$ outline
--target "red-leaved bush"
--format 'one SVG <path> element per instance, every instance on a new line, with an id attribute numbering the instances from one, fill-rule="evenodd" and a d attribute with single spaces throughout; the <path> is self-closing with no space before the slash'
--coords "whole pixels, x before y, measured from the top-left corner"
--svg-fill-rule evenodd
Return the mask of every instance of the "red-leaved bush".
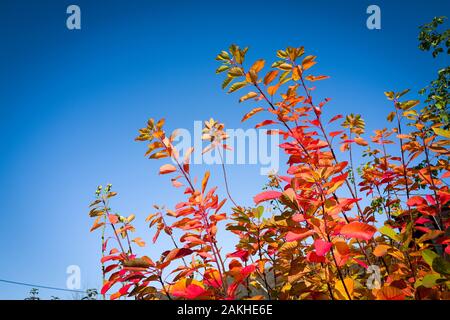
<path id="1" fill-rule="evenodd" d="M 365 123 L 360 115 L 337 115 L 329 119 L 323 116 L 323 111 L 330 99 L 315 101 L 312 86 L 329 77 L 309 74 L 316 61 L 316 56 L 306 55 L 303 47 L 280 50 L 276 52 L 277 59 L 267 72 L 265 60 L 258 60 L 247 67 L 245 60 L 247 50 L 232 44 L 228 51 L 222 51 L 216 58 L 221 64 L 216 73 L 227 73 L 222 87 L 230 92 L 249 89 L 239 101 L 257 101 L 257 107 L 246 113 L 241 121 L 246 121 L 258 113 L 267 117 L 254 128 L 270 127 L 269 134 L 279 135 L 282 142 L 279 147 L 289 157 L 282 174 L 271 174 L 265 190 L 253 197 L 254 207 L 245 207 L 238 204 L 231 197 L 224 164 L 219 174 L 224 176 L 226 198 L 221 198 L 216 187 L 209 187 L 209 170 L 197 180 L 191 175 L 189 159 L 192 148 L 181 158 L 174 145 L 176 133 L 165 132 L 164 121 L 149 120 L 136 139 L 148 143 L 146 156 L 163 162 L 158 173 L 168 176 L 173 186 L 184 191 L 179 203 L 172 210 L 155 206 L 156 212 L 147 217 L 150 227 L 156 230 L 152 241 L 156 242 L 162 233 L 172 245 L 155 261 L 146 256 L 137 256 L 131 247 L 146 245 L 142 239 L 132 237 L 134 216 L 125 217 L 111 212 L 110 199 L 117 194 L 109 186 L 97 189 L 97 198 L 91 205 L 90 216 L 96 218 L 91 230 L 102 229 L 102 243 L 104 284 L 101 293 L 109 293 L 113 299 L 126 296 L 140 299 L 448 299 L 450 270 L 448 258 L 450 253 L 448 212 L 450 199 L 448 149 L 450 133 L 436 117 L 425 109 L 416 112 L 419 100 L 404 100 L 408 91 L 384 93 L 392 104 L 392 111 L 388 116 L 388 128 L 377 130 L 371 135 L 365 133 Z M 204 124 L 203 139 L 211 143 L 203 152 L 218 151 L 222 157 L 227 137 L 223 125 L 211 119 Z M 232 232 L 237 240 L 234 252 L 224 252 L 217 239 L 217 232 Z M 353 155 L 358 147 L 362 149 L 364 164 L 355 168 Z M 326 128 L 340 123 L 340 130 L 328 132 Z M 224 205 L 228 199 L 231 208 L 226 210 Z"/>

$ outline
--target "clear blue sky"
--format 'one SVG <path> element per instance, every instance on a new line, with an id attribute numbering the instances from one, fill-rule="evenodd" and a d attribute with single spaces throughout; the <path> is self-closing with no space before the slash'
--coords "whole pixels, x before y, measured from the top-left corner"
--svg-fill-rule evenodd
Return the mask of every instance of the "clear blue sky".
<path id="1" fill-rule="evenodd" d="M 74 264 L 81 266 L 83 287 L 99 287 L 101 282 L 99 233 L 88 233 L 92 222 L 86 213 L 97 184 L 112 183 L 119 196 L 112 206 L 123 214 L 136 213 L 138 234 L 150 243 L 151 235 L 143 222 L 153 203 L 172 205 L 183 198 L 180 191 L 174 191 L 166 178 L 156 175 L 161 162 L 148 160 L 143 157 L 146 147 L 133 141 L 137 131 L 149 117 L 167 117 L 169 130 L 177 127 L 192 128 L 193 121 L 215 117 L 231 128 L 241 127 L 239 120 L 250 106 L 237 104 L 238 95 L 225 95 L 220 88 L 222 78 L 215 75 L 215 55 L 231 43 L 250 46 L 248 59 L 265 58 L 273 62 L 275 49 L 304 45 L 307 51 L 318 56 L 317 73 L 330 75 L 331 79 L 319 83 L 319 94 L 333 98 L 328 113 L 363 113 L 369 130 L 384 125 L 389 106 L 382 91 L 410 88 L 415 92 L 433 78 L 437 69 L 449 61 L 433 61 L 430 55 L 417 50 L 417 27 L 439 15 L 450 15 L 450 2 L 442 0 L 414 1 L 217 1 L 49 1 L 0 0 L 0 255 L 0 278 L 65 288 L 67 266 Z M 230 182 L 237 201 L 248 205 L 264 182 L 257 165 L 229 167 Z M 80 5 L 82 13 L 82 31 L 70 31 L 65 28 L 66 9 L 69 4 Z M 371 31 L 366 28 L 366 7 L 371 4 L 379 4 L 382 14 L 382 29 Z M 0 283 L 0 298 L 25 298 L 30 288 Z M 53 295 L 70 298 L 70 294 L 41 290 L 42 297 Z M 152 255 L 158 250 L 150 246 L 146 250 Z M 216 173 L 212 180 L 221 184 Z M 206 168 L 195 167 L 197 173 Z"/>

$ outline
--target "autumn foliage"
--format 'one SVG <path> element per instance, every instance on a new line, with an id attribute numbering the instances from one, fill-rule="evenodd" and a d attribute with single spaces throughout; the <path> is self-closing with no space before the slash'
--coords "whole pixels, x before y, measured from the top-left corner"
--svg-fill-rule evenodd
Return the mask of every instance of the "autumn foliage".
<path id="1" fill-rule="evenodd" d="M 173 144 L 177 134 L 166 132 L 164 120 L 149 120 L 136 139 L 148 144 L 146 156 L 161 163 L 159 174 L 167 176 L 181 201 L 172 209 L 155 206 L 155 211 L 146 220 L 153 231 L 153 243 L 165 236 L 172 247 L 162 252 L 158 260 L 136 255 L 133 246 L 146 246 L 142 238 L 133 238 L 133 215 L 128 217 L 113 213 L 109 202 L 116 194 L 109 185 L 98 189 L 96 199 L 91 205 L 90 216 L 96 218 L 93 227 L 102 231 L 102 263 L 104 278 L 103 294 L 110 294 L 109 298 L 130 297 L 145 299 L 328 299 L 346 300 L 369 299 L 449 299 L 450 264 L 449 216 L 450 194 L 448 182 L 450 175 L 449 152 L 450 130 L 425 108 L 419 111 L 419 101 L 406 99 L 408 91 L 384 92 L 393 111 L 387 115 L 387 127 L 366 134 L 364 119 L 359 115 L 338 115 L 326 118 L 322 113 L 331 99 L 317 101 L 313 96 L 315 86 L 329 77 L 311 73 L 316 62 L 316 56 L 306 54 L 303 47 L 290 47 L 276 52 L 276 61 L 269 65 L 262 59 L 247 65 L 245 58 L 248 49 L 232 45 L 228 51 L 222 51 L 216 58 L 220 64 L 216 73 L 226 74 L 223 86 L 229 93 L 247 90 L 238 102 L 256 104 L 243 116 L 242 121 L 249 121 L 256 114 L 266 116 L 255 128 L 268 127 L 268 134 L 279 135 L 282 142 L 279 147 L 289 157 L 286 166 L 279 174 L 270 175 L 264 190 L 253 197 L 254 207 L 245 207 L 235 202 L 231 196 L 232 187 L 228 185 L 225 166 L 216 174 L 224 176 L 223 192 L 209 184 L 210 171 L 206 171 L 198 180 L 191 174 L 189 156 L 192 149 L 181 157 Z M 211 120 L 205 123 L 203 138 L 211 143 L 203 152 L 222 151 L 227 147 L 223 123 Z M 225 252 L 217 238 L 218 232 L 229 232 L 236 241 L 234 252 Z M 354 159 L 354 154 L 363 152 L 363 159 Z M 328 127 L 339 128 L 329 132 Z"/>

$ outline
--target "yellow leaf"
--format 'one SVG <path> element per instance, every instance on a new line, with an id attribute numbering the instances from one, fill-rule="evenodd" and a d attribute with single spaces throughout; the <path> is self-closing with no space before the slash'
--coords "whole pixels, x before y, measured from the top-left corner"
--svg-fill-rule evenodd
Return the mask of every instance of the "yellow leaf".
<path id="1" fill-rule="evenodd" d="M 338 280 L 335 286 L 335 293 L 336 299 L 341 300 L 349 300 L 349 294 L 351 299 L 353 297 L 354 285 L 354 281 L 352 278 L 348 277 L 344 279 L 344 284 L 342 281 Z M 345 284 L 346 289 L 347 287 L 348 295 L 344 287 L 344 285 Z"/>
<path id="2" fill-rule="evenodd" d="M 449 130 L 445 130 L 441 128 L 432 128 L 436 135 L 442 136 L 448 139 L 450 139 L 450 132 Z"/>
<path id="3" fill-rule="evenodd" d="M 295 82 L 296 81 L 300 80 L 302 72 L 301 68 L 299 67 L 301 66 L 297 66 L 293 69 L 292 74 L 292 78 Z"/>
<path id="4" fill-rule="evenodd" d="M 256 108 L 255 108 L 251 110 L 251 111 L 244 115 L 244 116 L 241 121 L 242 122 L 246 121 L 248 119 L 257 113 L 264 110 L 264 108 L 260 107 Z"/>
<path id="5" fill-rule="evenodd" d="M 390 100 L 393 100 L 394 96 L 394 92 L 390 91 L 388 92 L 384 92 L 385 96 Z"/>
<path id="6" fill-rule="evenodd" d="M 249 99 L 254 98 L 258 95 L 256 92 L 250 92 L 240 98 L 239 101 L 240 102 L 242 102 Z"/>
<path id="7" fill-rule="evenodd" d="M 410 100 L 399 104 L 399 107 L 403 110 L 408 110 L 412 108 L 421 102 L 418 100 Z"/>

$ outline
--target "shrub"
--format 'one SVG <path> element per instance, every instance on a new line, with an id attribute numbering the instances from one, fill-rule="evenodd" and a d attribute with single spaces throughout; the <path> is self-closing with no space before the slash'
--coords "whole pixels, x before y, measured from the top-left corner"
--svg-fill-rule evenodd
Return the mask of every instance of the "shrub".
<path id="1" fill-rule="evenodd" d="M 369 137 L 365 132 L 365 122 L 360 115 L 338 115 L 326 120 L 322 113 L 330 99 L 315 101 L 311 85 L 324 80 L 327 76 L 309 74 L 316 61 L 316 56 L 306 55 L 303 47 L 289 47 L 276 53 L 277 58 L 268 72 L 263 72 L 265 61 L 260 59 L 247 67 L 245 61 L 247 49 L 232 45 L 228 51 L 223 51 L 215 58 L 221 63 L 216 73 L 227 73 L 222 87 L 230 93 L 250 88 L 238 101 L 258 101 L 258 106 L 243 116 L 245 122 L 258 113 L 268 115 L 256 128 L 271 126 L 269 133 L 279 135 L 282 140 L 280 147 L 288 156 L 286 175 L 271 174 L 265 190 L 254 196 L 254 207 L 243 207 L 232 199 L 226 176 L 226 167 L 222 165 L 227 198 L 220 198 L 216 187 L 209 187 L 210 172 L 206 172 L 198 184 L 190 172 L 189 153 L 182 158 L 174 146 L 176 132 L 169 134 L 164 128 L 164 120 L 149 120 L 136 139 L 149 144 L 145 155 L 152 159 L 166 159 L 158 173 L 169 176 L 174 187 L 183 189 L 185 198 L 171 210 L 155 206 L 155 212 L 146 218 L 151 228 L 156 229 L 153 243 L 163 234 L 171 240 L 173 247 L 163 252 L 157 261 L 133 253 L 132 245 L 145 246 L 141 238 L 131 239 L 133 216 L 125 217 L 111 212 L 110 199 L 116 195 L 109 184 L 106 188 L 99 187 L 89 215 L 96 218 L 92 230 L 102 228 L 102 264 L 105 277 L 101 294 L 112 291 L 111 299 L 127 296 L 139 299 L 435 299 L 448 299 L 450 269 L 448 259 L 450 253 L 448 216 L 450 196 L 448 184 L 449 173 L 448 150 L 450 133 L 429 106 L 418 111 L 419 100 L 405 100 L 408 91 L 384 93 L 392 105 L 392 111 L 387 117 L 390 127 L 377 130 Z M 206 122 L 203 138 L 211 143 L 205 152 L 227 148 L 223 123 L 212 120 Z M 225 254 L 217 239 L 218 229 L 238 236 L 235 251 Z M 363 148 L 363 164 L 355 168 L 355 148 Z M 342 121 L 340 130 L 328 132 L 325 126 Z M 105 234 L 107 225 L 115 244 L 110 250 Z M 232 211 L 227 213 L 224 207 L 226 200 L 232 201 Z M 219 223 L 226 223 L 226 229 L 219 228 Z"/>

